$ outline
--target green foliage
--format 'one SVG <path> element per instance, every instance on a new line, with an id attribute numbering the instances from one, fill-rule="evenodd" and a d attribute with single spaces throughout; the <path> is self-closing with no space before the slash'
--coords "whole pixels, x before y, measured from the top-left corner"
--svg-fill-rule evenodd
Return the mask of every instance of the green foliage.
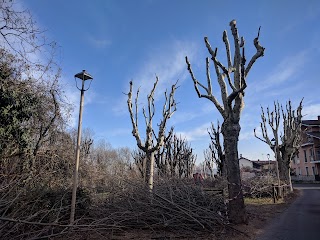
<path id="1" fill-rule="evenodd" d="M 28 88 L 26 83 L 16 79 L 14 66 L 10 68 L 6 62 L 0 62 L 0 156 L 5 155 L 10 155 L 8 156 L 19 154 L 25 151 L 28 146 L 28 142 L 30 139 L 29 130 L 26 123 L 31 117 L 33 112 L 36 108 L 37 100 L 33 93 Z"/>

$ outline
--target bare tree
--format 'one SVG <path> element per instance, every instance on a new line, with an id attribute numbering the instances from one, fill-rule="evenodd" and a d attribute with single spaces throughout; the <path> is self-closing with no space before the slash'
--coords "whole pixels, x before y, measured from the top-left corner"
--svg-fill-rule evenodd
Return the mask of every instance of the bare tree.
<path id="1" fill-rule="evenodd" d="M 42 30 L 38 28 L 31 14 L 28 10 L 24 9 L 19 9 L 22 7 L 13 0 L 0 0 L 0 36 L 1 40 L 0 45 L 4 48 L 10 50 L 24 59 L 28 62 L 30 62 L 30 58 L 27 56 L 29 53 L 33 53 L 38 50 L 46 44 L 46 40 Z"/>
<path id="2" fill-rule="evenodd" d="M 145 165 L 146 173 L 145 175 L 151 192 L 153 188 L 154 160 L 155 152 L 159 150 L 162 145 L 164 144 L 166 127 L 168 119 L 173 115 L 176 110 L 176 103 L 174 98 L 174 94 L 177 88 L 177 82 L 172 85 L 170 94 L 168 95 L 165 91 L 165 101 L 162 112 L 162 119 L 159 125 L 159 129 L 157 137 L 154 132 L 153 125 L 153 119 L 155 112 L 154 96 L 155 90 L 159 80 L 156 76 L 156 81 L 148 97 L 148 103 L 147 110 L 143 107 L 143 114 L 145 119 L 146 129 L 146 138 L 143 143 L 139 134 L 138 125 L 138 105 L 139 89 L 138 89 L 135 100 L 135 110 L 133 110 L 132 96 L 133 86 L 132 80 L 130 83 L 130 89 L 128 94 L 128 98 L 127 102 L 133 129 L 132 133 L 135 138 L 137 142 L 137 146 L 146 153 L 146 161 Z"/>
<path id="3" fill-rule="evenodd" d="M 255 137 L 269 145 L 271 149 L 275 154 L 278 164 L 279 174 L 280 180 L 285 182 L 291 186 L 291 191 L 293 190 L 292 187 L 290 173 L 290 164 L 292 159 L 298 154 L 298 150 L 300 146 L 301 136 L 302 110 L 302 99 L 300 103 L 296 110 L 292 110 L 291 101 L 287 102 L 285 110 L 278 102 L 274 102 L 274 110 L 270 112 L 269 108 L 267 108 L 267 119 L 263 108 L 261 106 L 261 121 L 260 126 L 262 133 L 262 137 L 257 136 L 256 129 L 254 129 L 254 133 Z M 267 122 L 271 129 L 271 139 L 270 139 L 268 131 Z M 283 131 L 280 130 L 281 126 L 280 120 L 282 115 L 283 127 Z"/>
<path id="4" fill-rule="evenodd" d="M 155 156 L 155 161 L 160 173 L 162 176 L 184 178 L 188 178 L 192 176 L 194 165 L 195 167 L 196 156 L 193 152 L 193 150 L 186 140 L 180 137 L 177 137 L 176 134 L 169 134 L 169 136 L 166 140 L 163 146 L 157 153 Z"/>
<path id="5" fill-rule="evenodd" d="M 242 191 L 238 158 L 238 141 L 241 128 L 239 122 L 242 109 L 244 105 L 244 91 L 247 87 L 246 78 L 256 60 L 264 55 L 264 49 L 259 42 L 259 37 L 260 29 L 259 27 L 258 36 L 253 40 L 256 52 L 252 57 L 247 66 L 246 64 L 245 51 L 245 42 L 243 37 L 239 38 L 238 31 L 235 20 L 231 20 L 230 25 L 234 41 L 234 59 L 232 64 L 229 40 L 228 41 L 227 31 L 223 31 L 223 41 L 225 45 L 228 65 L 224 66 L 217 58 L 217 48 L 213 50 L 206 36 L 204 40 L 213 62 L 218 83 L 221 91 L 222 105 L 212 93 L 212 83 L 210 73 L 209 57 L 206 58 L 207 87 L 200 83 L 195 77 L 189 61 L 186 56 L 187 67 L 193 81 L 195 89 L 199 98 L 207 98 L 213 103 L 223 117 L 223 121 L 221 130 L 224 140 L 224 146 L 226 162 L 226 166 L 228 174 L 228 189 L 230 201 L 229 202 L 229 218 L 235 223 L 246 222 L 246 215 Z M 207 93 L 200 94 L 199 86 Z M 231 89 L 231 93 L 228 95 L 228 89 Z M 226 86 L 228 82 L 229 87 Z"/>
<path id="6" fill-rule="evenodd" d="M 225 161 L 225 155 L 224 150 L 221 144 L 220 136 L 221 132 L 221 128 L 219 123 L 218 121 L 217 128 L 214 127 L 213 122 L 211 125 L 210 132 L 208 129 L 208 133 L 211 141 L 209 145 L 209 148 L 204 151 L 205 163 L 206 166 L 213 175 L 213 165 L 216 164 L 217 168 L 217 174 L 221 176 L 227 176 L 226 172 Z"/>

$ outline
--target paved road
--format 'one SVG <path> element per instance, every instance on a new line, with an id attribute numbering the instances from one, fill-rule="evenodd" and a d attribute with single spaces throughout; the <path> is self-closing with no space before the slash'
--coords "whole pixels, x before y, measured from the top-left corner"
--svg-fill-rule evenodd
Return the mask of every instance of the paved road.
<path id="1" fill-rule="evenodd" d="M 302 190 L 302 195 L 291 204 L 291 206 L 275 219 L 267 227 L 263 235 L 261 235 L 257 240 L 320 240 L 320 184 L 295 184 L 294 187 Z"/>

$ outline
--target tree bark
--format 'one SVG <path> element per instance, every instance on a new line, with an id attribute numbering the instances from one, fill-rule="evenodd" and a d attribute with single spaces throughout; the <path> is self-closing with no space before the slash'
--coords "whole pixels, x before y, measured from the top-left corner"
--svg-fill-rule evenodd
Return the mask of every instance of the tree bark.
<path id="1" fill-rule="evenodd" d="M 289 179 L 290 169 L 289 165 L 287 163 L 287 156 L 284 155 L 284 156 L 277 158 L 279 170 L 279 174 L 280 180 L 286 183 L 289 183 Z"/>
<path id="2" fill-rule="evenodd" d="M 222 125 L 222 133 L 224 138 L 226 169 L 228 174 L 227 175 L 229 196 L 233 196 L 233 198 L 229 200 L 229 217 L 232 222 L 236 224 L 246 222 L 247 220 L 241 184 L 240 170 L 238 158 L 238 139 L 241 128 L 239 122 L 234 122 L 230 119 L 226 119 Z"/>
<path id="3" fill-rule="evenodd" d="M 154 173 L 154 169 L 155 155 L 154 157 L 155 153 L 154 150 L 152 153 L 151 151 L 150 158 L 150 168 L 149 175 L 147 179 L 148 179 L 148 184 L 150 192 L 152 192 L 153 188 Z"/>

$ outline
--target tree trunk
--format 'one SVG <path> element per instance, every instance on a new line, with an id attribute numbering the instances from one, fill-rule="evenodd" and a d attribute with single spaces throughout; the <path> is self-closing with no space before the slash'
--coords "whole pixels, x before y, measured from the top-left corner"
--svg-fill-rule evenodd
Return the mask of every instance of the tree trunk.
<path id="1" fill-rule="evenodd" d="M 155 161 L 154 152 L 151 152 L 150 157 L 150 172 L 148 180 L 148 184 L 150 192 L 152 192 L 153 188 L 154 171 L 154 163 Z"/>
<path id="2" fill-rule="evenodd" d="M 286 183 L 287 184 L 289 184 L 289 180 L 290 168 L 288 162 L 288 156 L 287 156 L 284 154 L 278 154 L 277 158 L 279 169 L 279 174 L 280 180 Z"/>
<path id="3" fill-rule="evenodd" d="M 230 119 L 225 119 L 225 120 L 222 126 L 222 132 L 224 139 L 225 155 L 227 178 L 228 182 L 229 202 L 229 207 L 228 205 L 229 213 L 229 217 L 231 222 L 236 224 L 246 222 L 247 218 L 245 208 L 241 183 L 239 162 L 238 157 L 238 139 L 240 131 L 240 124 L 232 122 Z"/>
<path id="4" fill-rule="evenodd" d="M 293 191 L 292 182 L 291 183 L 290 169 L 291 155 L 288 155 L 284 153 L 282 153 L 282 158 L 283 156 L 282 162 L 281 160 L 283 167 L 282 165 L 281 171 L 279 168 L 280 174 L 280 180 L 283 181 L 290 186 L 290 191 Z"/>
<path id="5" fill-rule="evenodd" d="M 151 153 L 149 152 L 146 153 L 145 166 L 145 177 L 144 179 L 146 184 L 150 183 L 149 182 L 151 169 Z"/>

